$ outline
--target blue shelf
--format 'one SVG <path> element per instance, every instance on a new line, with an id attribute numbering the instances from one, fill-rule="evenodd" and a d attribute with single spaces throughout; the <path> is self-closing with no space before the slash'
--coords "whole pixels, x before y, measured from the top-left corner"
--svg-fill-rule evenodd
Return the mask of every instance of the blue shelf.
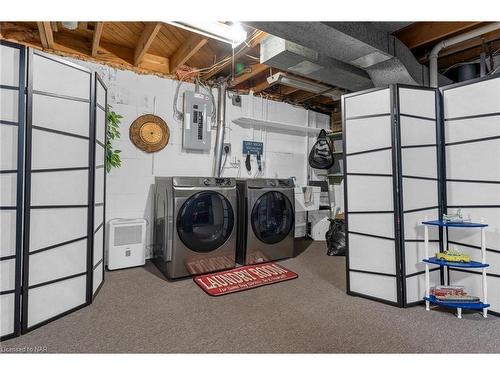
<path id="1" fill-rule="evenodd" d="M 431 221 L 426 221 L 422 222 L 422 224 L 429 225 L 431 225 L 443 227 L 458 227 L 469 228 L 482 227 L 486 227 L 489 225 L 487 224 L 478 223 L 466 222 L 460 223 L 446 222 L 442 220 L 435 220 Z"/>
<path id="2" fill-rule="evenodd" d="M 465 263 L 457 262 L 451 262 L 447 261 L 439 260 L 435 257 L 432 257 L 428 259 L 424 259 L 423 262 L 434 264 L 441 266 L 444 266 L 460 268 L 484 268 L 489 267 L 489 264 L 485 264 L 478 262 L 473 261 Z"/>
<path id="3" fill-rule="evenodd" d="M 485 304 L 481 302 L 468 303 L 460 302 L 451 302 L 441 301 L 437 300 L 434 296 L 429 296 L 431 297 L 424 297 L 424 300 L 428 301 L 434 304 L 446 307 L 456 308 L 460 308 L 478 310 L 483 310 L 481 309 L 486 308 L 490 307 L 490 304 Z"/>

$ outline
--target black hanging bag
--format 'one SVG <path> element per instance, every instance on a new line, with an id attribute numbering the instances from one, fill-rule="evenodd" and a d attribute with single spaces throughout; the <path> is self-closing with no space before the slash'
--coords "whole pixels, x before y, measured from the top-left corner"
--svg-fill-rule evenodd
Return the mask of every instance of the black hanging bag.
<path id="1" fill-rule="evenodd" d="M 334 165 L 334 160 L 332 150 L 330 145 L 327 139 L 326 130 L 322 129 L 319 134 L 316 142 L 313 146 L 310 152 L 309 157 L 309 163 L 312 168 L 319 169 L 329 169 Z"/>
<path id="2" fill-rule="evenodd" d="M 329 229 L 326 233 L 325 236 L 327 244 L 327 255 L 334 256 L 341 256 L 345 255 L 346 251 L 345 223 L 343 219 L 330 219 L 330 225 Z"/>

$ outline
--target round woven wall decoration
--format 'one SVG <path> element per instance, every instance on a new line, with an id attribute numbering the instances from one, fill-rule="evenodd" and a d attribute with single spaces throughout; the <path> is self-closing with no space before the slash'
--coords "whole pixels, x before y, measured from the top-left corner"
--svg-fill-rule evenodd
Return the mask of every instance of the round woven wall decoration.
<path id="1" fill-rule="evenodd" d="M 169 129 L 165 121 L 159 117 L 154 115 L 149 114 L 138 117 L 131 125 L 129 131 L 129 136 L 134 145 L 144 151 L 149 153 L 156 152 L 164 148 L 168 143 L 170 134 L 169 133 Z"/>

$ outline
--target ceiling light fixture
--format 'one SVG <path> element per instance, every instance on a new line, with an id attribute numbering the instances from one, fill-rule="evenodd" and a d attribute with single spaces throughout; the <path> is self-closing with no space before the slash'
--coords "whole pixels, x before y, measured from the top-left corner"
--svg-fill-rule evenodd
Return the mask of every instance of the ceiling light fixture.
<path id="1" fill-rule="evenodd" d="M 184 29 L 193 32 L 230 44 L 234 48 L 246 40 L 247 36 L 247 32 L 243 28 L 239 22 L 234 22 L 230 24 L 215 21 L 211 22 L 195 22 L 173 21 L 166 22 L 167 23 Z"/>
<path id="2" fill-rule="evenodd" d="M 334 99 L 339 99 L 343 93 L 342 91 L 332 87 L 314 82 L 301 78 L 293 76 L 288 75 L 283 72 L 279 72 L 267 78 L 267 80 L 270 85 L 279 84 L 322 95 L 330 97 Z"/>
<path id="3" fill-rule="evenodd" d="M 78 22 L 76 21 L 64 21 L 60 23 L 62 24 L 62 26 L 67 29 L 72 30 L 76 30 L 78 27 Z"/>

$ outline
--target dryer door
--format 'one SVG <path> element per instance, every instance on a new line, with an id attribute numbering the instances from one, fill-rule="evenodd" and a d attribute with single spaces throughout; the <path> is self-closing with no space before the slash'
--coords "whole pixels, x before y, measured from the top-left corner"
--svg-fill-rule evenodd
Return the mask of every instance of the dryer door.
<path id="1" fill-rule="evenodd" d="M 231 235 L 234 225 L 234 213 L 230 203 L 223 195 L 213 191 L 203 191 L 193 195 L 186 200 L 179 211 L 177 217 L 177 231 L 179 237 L 186 247 L 193 251 L 203 253 L 209 252 L 217 249 L 223 245 Z"/>
<path id="2" fill-rule="evenodd" d="M 282 193 L 278 191 L 269 191 L 260 196 L 257 200 L 252 209 L 251 218 L 251 223 L 254 233 L 261 242 L 268 244 L 275 244 L 285 239 L 293 227 L 294 223 L 294 218 L 293 207 L 289 199 Z"/>

